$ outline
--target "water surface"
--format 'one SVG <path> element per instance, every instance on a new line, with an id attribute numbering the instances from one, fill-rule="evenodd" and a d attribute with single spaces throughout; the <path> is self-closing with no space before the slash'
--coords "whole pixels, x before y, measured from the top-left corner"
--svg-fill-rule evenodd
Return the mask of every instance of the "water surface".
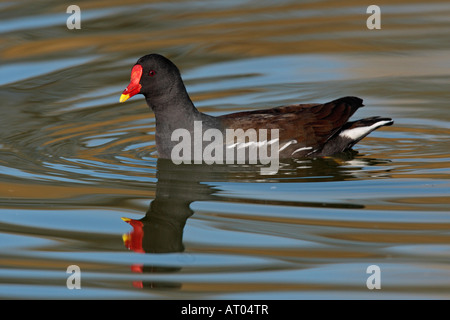
<path id="1" fill-rule="evenodd" d="M 367 4 L 353 1 L 217 1 L 129 2 L 99 1 L 77 1 L 81 9 L 81 30 L 66 28 L 66 5 L 48 1 L 18 1 L 0 3 L 0 211 L 0 298 L 227 299 L 357 299 L 450 298 L 450 250 L 449 159 L 450 117 L 448 112 L 450 69 L 450 6 L 447 1 L 380 1 L 382 30 L 367 30 Z M 277 175 L 261 175 L 259 166 L 177 166 L 156 156 L 154 116 L 139 95 L 120 105 L 118 99 L 129 80 L 131 67 L 140 56 L 153 52 L 165 54 L 179 66 L 191 97 L 201 111 L 214 115 L 299 102 L 325 102 L 348 94 L 362 97 L 366 106 L 355 113 L 355 119 L 377 115 L 395 118 L 395 125 L 377 130 L 358 144 L 354 153 L 326 159 L 283 161 Z M 66 288 L 67 267 L 74 264 L 81 268 L 81 291 Z M 368 290 L 366 283 L 369 265 L 379 265 L 381 272 L 381 289 Z"/>

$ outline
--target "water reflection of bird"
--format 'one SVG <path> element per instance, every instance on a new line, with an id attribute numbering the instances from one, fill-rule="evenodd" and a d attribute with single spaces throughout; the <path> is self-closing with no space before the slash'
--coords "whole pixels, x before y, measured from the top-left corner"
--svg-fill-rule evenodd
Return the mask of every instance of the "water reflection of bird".
<path id="1" fill-rule="evenodd" d="M 183 231 L 186 221 L 193 213 L 189 206 L 192 201 L 210 198 L 213 191 L 208 185 L 201 184 L 199 179 L 191 179 L 194 177 L 192 168 L 186 171 L 186 167 L 174 165 L 171 161 L 160 159 L 158 162 L 157 185 L 155 199 L 151 202 L 148 210 L 142 219 L 138 220 L 126 218 L 121 218 L 126 222 L 130 224 L 133 228 L 131 232 L 123 236 L 124 243 L 127 248 L 138 253 L 170 253 L 183 252 L 184 248 L 182 240 L 183 235 Z M 131 267 L 133 272 L 149 273 L 168 272 L 174 272 L 179 270 L 179 267 L 167 266 L 143 265 L 135 264 Z M 177 283 L 145 282 L 137 281 L 133 283 L 137 287 L 147 286 L 152 288 L 159 287 L 180 287 Z M 201 167 L 195 166 L 197 172 L 204 172 Z M 205 175 L 197 177 L 201 179 Z"/>
<path id="2" fill-rule="evenodd" d="M 290 160 L 282 163 L 282 169 L 275 175 L 269 177 L 260 174 L 259 166 L 215 165 L 175 165 L 170 160 L 158 159 L 157 168 L 157 181 L 155 198 L 150 204 L 145 216 L 139 220 L 123 218 L 133 228 L 131 232 L 123 236 L 124 244 L 128 249 L 138 253 L 147 254 L 178 253 L 184 251 L 183 238 L 183 233 L 186 222 L 193 214 L 190 204 L 195 201 L 247 201 L 234 199 L 220 194 L 220 187 L 215 187 L 222 182 L 238 182 L 305 183 L 321 181 L 340 181 L 357 178 L 363 172 L 362 168 L 384 162 L 380 160 L 359 158 L 359 165 L 349 169 L 347 164 L 353 160 L 356 152 L 342 154 L 340 158 L 313 159 L 298 161 Z M 345 203 L 325 202 L 315 203 L 311 201 L 289 201 L 248 199 L 248 202 L 275 205 L 287 205 L 299 207 L 342 208 L 361 208 L 361 205 Z M 134 264 L 131 268 L 133 272 L 142 273 L 176 272 L 180 270 L 179 266 L 150 265 Z M 171 282 L 147 282 L 137 281 L 133 283 L 136 287 L 167 288 L 179 288 L 182 284 Z"/>

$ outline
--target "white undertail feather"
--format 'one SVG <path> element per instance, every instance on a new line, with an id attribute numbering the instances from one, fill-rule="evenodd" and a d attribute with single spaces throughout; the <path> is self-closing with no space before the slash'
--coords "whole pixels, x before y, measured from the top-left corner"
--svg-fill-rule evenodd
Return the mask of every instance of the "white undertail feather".
<path id="1" fill-rule="evenodd" d="M 374 123 L 370 126 L 360 127 L 349 129 L 343 131 L 339 134 L 341 137 L 345 137 L 350 139 L 354 141 L 357 140 L 361 139 L 374 130 L 382 126 L 392 123 L 392 120 L 385 120 Z"/>

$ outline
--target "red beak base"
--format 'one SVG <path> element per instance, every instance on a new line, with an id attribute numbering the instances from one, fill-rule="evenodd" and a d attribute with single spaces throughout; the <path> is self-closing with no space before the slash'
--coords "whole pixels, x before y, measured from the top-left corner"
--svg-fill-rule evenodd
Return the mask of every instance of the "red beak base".
<path id="1" fill-rule="evenodd" d="M 143 69 L 141 65 L 137 64 L 132 68 L 131 75 L 131 79 L 129 84 L 125 90 L 123 92 L 120 98 L 120 102 L 124 102 L 133 96 L 140 92 L 140 90 L 142 87 L 140 83 L 139 84 L 143 71 Z"/>

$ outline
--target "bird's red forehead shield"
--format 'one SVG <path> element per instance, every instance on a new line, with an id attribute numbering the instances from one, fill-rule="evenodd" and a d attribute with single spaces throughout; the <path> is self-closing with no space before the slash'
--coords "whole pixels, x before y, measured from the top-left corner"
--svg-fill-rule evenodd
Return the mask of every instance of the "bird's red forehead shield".
<path id="1" fill-rule="evenodd" d="M 137 64 L 132 68 L 131 75 L 131 79 L 129 84 L 120 97 L 120 102 L 124 102 L 133 96 L 140 92 L 141 87 L 142 87 L 140 83 L 139 84 L 143 71 L 143 69 L 141 65 Z"/>

